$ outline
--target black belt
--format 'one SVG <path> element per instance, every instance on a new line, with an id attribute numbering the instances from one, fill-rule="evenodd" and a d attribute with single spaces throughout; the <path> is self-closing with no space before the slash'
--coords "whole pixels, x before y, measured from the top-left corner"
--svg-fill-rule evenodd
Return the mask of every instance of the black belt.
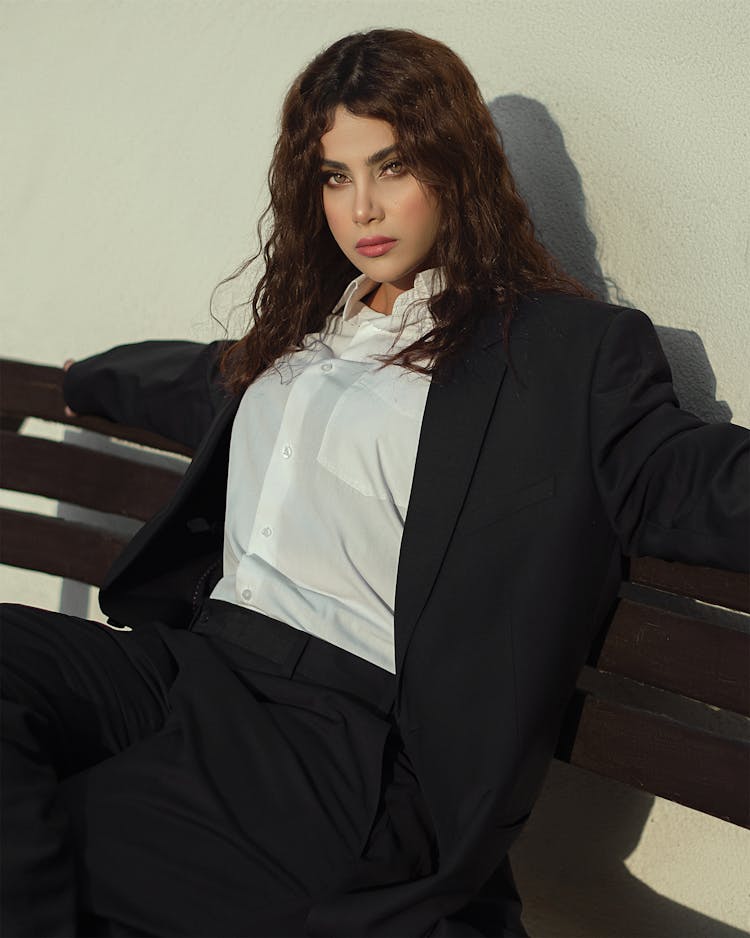
<path id="1" fill-rule="evenodd" d="M 190 631 L 233 643 L 273 665 L 269 668 L 258 662 L 260 669 L 298 680 L 303 680 L 343 692 L 372 704 L 381 714 L 388 714 L 392 710 L 395 694 L 395 675 L 331 643 L 253 610 L 225 601 L 206 598 L 190 626 Z"/>

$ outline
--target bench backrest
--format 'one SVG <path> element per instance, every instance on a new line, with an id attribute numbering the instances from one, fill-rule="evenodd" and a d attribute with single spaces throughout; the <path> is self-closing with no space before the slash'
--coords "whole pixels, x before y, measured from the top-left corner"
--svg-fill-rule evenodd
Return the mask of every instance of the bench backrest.
<path id="1" fill-rule="evenodd" d="M 743 826 L 750 827 L 750 638 L 747 614 L 750 610 L 750 579 L 747 575 L 647 558 L 632 559 L 616 613 L 579 680 L 578 691 L 567 712 L 557 752 L 560 759 Z M 63 412 L 61 369 L 0 359 L 0 481 L 4 489 L 45 496 L 69 504 L 144 521 L 163 505 L 179 485 L 180 471 L 134 462 L 126 455 L 99 453 L 67 441 L 36 439 L 19 432 L 25 419 L 35 417 L 84 429 L 165 452 L 189 455 L 187 448 L 159 436 L 92 417 L 66 418 Z M 98 526 L 0 507 L 0 562 L 98 586 L 127 539 Z"/>

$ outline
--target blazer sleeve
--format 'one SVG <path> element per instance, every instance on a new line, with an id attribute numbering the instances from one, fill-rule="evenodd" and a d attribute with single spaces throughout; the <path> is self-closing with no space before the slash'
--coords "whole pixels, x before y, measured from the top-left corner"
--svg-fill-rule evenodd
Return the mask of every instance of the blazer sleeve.
<path id="1" fill-rule="evenodd" d="M 750 569 L 750 430 L 729 423 L 708 424 L 679 408 L 672 385 L 671 372 L 650 319 L 638 310 L 624 310 L 613 319 L 599 347 L 590 393 L 590 428 L 593 471 L 602 501 L 626 555 L 645 555 L 736 570 Z"/>
<path id="2" fill-rule="evenodd" d="M 154 431 L 195 449 L 227 396 L 219 381 L 218 358 L 226 342 L 218 341 L 207 344 L 185 341 L 157 340 L 119 346 L 75 363 L 66 372 L 63 384 L 64 401 L 77 413 L 105 417 L 113 421 Z"/>

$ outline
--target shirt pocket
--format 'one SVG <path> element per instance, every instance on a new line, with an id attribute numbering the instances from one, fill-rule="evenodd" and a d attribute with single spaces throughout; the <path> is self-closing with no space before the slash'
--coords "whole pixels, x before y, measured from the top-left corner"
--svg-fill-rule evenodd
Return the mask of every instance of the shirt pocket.
<path id="1" fill-rule="evenodd" d="M 390 501 L 404 510 L 408 504 L 424 407 L 429 381 L 425 376 L 416 376 L 401 369 L 386 368 L 378 372 L 366 371 L 341 393 L 334 406 L 323 434 L 317 455 L 317 464 L 363 496 Z"/>
<path id="2" fill-rule="evenodd" d="M 539 480 L 510 491 L 491 495 L 481 507 L 472 507 L 468 513 L 462 513 L 459 523 L 462 532 L 466 534 L 481 529 L 504 519 L 530 506 L 546 500 L 554 496 L 555 492 L 555 478 L 552 474 Z"/>

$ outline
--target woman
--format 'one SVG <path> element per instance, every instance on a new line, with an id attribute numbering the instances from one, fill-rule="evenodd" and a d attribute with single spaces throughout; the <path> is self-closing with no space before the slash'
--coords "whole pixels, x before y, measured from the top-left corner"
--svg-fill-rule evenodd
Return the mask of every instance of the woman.
<path id="1" fill-rule="evenodd" d="M 272 223 L 248 335 L 234 344 L 157 342 L 122 347 L 71 366 L 65 396 L 71 409 L 149 427 L 199 448 L 173 502 L 140 531 L 107 576 L 100 598 L 109 626 L 16 606 L 5 609 L 5 926 L 11 934 L 294 935 L 524 935 L 506 854 L 533 804 L 555 744 L 561 716 L 590 643 L 615 604 L 622 551 L 738 568 L 746 564 L 748 432 L 732 425 L 709 426 L 677 408 L 667 364 L 644 314 L 599 303 L 560 270 L 536 239 L 476 84 L 459 58 L 439 42 L 402 30 L 377 30 L 344 38 L 316 57 L 286 96 L 270 178 Z"/>

